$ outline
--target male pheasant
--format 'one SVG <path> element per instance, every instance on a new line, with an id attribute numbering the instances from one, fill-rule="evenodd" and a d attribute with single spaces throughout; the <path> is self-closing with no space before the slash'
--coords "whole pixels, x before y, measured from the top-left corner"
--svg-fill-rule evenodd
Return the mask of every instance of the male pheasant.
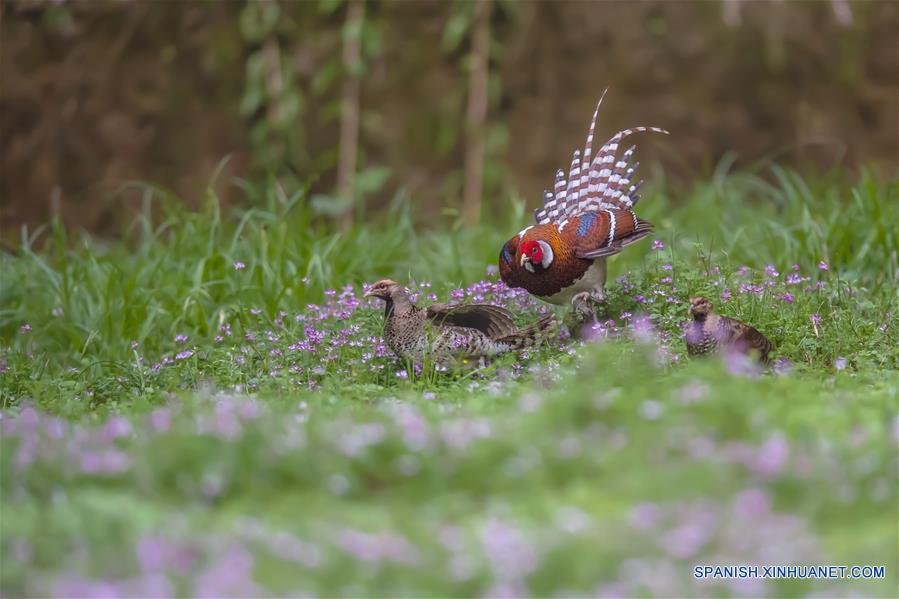
<path id="1" fill-rule="evenodd" d="M 688 354 L 692 356 L 703 355 L 716 352 L 723 347 L 728 350 L 746 355 L 755 354 L 761 363 L 768 363 L 768 356 L 773 347 L 770 341 L 761 333 L 750 325 L 728 317 L 715 314 L 711 302 L 703 297 L 695 297 L 690 300 L 690 313 L 694 319 L 685 332 L 685 338 Z"/>
<path id="2" fill-rule="evenodd" d="M 629 164 L 636 146 L 629 147 L 616 162 L 616 154 L 620 141 L 634 133 L 649 131 L 668 134 L 665 130 L 654 127 L 635 127 L 618 132 L 600 148 L 595 158 L 591 158 L 594 129 L 602 100 L 601 96 L 590 125 L 582 160 L 580 152 L 575 150 L 567 181 L 563 170 L 557 171 L 553 193 L 544 191 L 544 206 L 534 212 L 536 224 L 527 227 L 503 245 L 499 257 L 499 269 L 502 280 L 511 287 L 523 288 L 543 301 L 559 305 L 571 303 L 576 310 L 587 317 L 595 317 L 590 302 L 603 302 L 606 277 L 606 258 L 650 234 L 653 225 L 637 217 L 632 208 L 640 200 L 637 191 L 643 181 L 631 183 L 638 164 Z"/>
<path id="3" fill-rule="evenodd" d="M 384 279 L 373 284 L 364 296 L 381 298 L 385 303 L 385 315 L 384 338 L 387 345 L 398 357 L 419 362 L 427 356 L 437 362 L 444 362 L 451 358 L 478 357 L 488 357 L 525 348 L 536 343 L 539 334 L 551 325 L 552 317 L 547 315 L 533 325 L 520 330 L 516 327 L 509 312 L 503 308 L 482 304 L 436 304 L 425 307 L 419 307 L 413 304 L 404 288 L 395 281 Z"/>

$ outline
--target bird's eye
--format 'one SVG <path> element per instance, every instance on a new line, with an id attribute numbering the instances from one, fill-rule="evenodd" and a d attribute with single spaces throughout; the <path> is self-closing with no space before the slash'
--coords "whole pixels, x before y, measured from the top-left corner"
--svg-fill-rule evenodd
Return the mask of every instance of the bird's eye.
<path id="1" fill-rule="evenodd" d="M 538 250 L 538 248 L 537 247 L 533 247 L 531 251 L 532 254 L 536 254 Z"/>

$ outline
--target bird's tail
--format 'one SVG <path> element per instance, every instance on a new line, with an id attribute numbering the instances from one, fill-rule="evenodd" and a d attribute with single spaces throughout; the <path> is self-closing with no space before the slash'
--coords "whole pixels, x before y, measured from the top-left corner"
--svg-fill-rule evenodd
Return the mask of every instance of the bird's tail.
<path id="1" fill-rule="evenodd" d="M 552 315 L 546 315 L 541 318 L 535 323 L 504 337 L 497 339 L 498 343 L 506 344 L 514 351 L 526 348 L 537 344 L 542 337 L 544 332 L 553 324 L 554 320 Z"/>

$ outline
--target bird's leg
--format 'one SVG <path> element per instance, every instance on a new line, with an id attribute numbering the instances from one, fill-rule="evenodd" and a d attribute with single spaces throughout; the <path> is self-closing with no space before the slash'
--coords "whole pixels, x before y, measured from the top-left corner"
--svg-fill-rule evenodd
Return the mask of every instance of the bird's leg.
<path id="1" fill-rule="evenodd" d="M 597 322 L 597 318 L 592 305 L 594 299 L 591 291 L 585 291 L 572 296 L 571 303 L 577 314 L 581 316 L 584 322 L 590 321 Z"/>
<path id="2" fill-rule="evenodd" d="M 593 305 L 592 309 L 595 315 L 596 307 L 602 308 L 605 313 L 606 301 L 606 297 L 603 288 L 595 288 L 590 291 L 589 299 Z"/>

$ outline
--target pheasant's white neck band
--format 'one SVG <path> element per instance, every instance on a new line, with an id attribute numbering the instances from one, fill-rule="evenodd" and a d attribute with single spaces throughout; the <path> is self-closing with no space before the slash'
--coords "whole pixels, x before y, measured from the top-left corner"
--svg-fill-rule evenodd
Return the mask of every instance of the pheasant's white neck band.
<path id="1" fill-rule="evenodd" d="M 541 265 L 544 270 L 549 268 L 554 258 L 552 247 L 546 242 L 538 239 L 538 243 L 541 247 L 543 252 L 543 259 Z"/>

